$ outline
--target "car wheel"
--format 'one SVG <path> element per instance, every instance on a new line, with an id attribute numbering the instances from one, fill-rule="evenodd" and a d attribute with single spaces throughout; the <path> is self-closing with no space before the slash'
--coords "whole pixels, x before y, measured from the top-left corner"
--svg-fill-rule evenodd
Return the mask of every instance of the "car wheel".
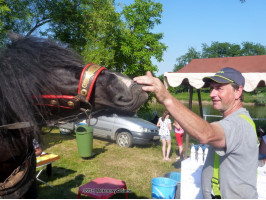
<path id="1" fill-rule="evenodd" d="M 122 132 L 118 134 L 116 140 L 116 142 L 118 146 L 127 148 L 132 146 L 133 141 L 132 136 L 130 133 L 126 132 Z"/>

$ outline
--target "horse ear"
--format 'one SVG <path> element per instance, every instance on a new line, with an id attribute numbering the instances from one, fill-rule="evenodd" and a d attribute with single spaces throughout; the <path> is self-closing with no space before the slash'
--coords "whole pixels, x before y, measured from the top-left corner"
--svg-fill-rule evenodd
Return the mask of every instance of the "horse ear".
<path id="1" fill-rule="evenodd" d="M 10 39 L 12 43 L 18 40 L 23 38 L 24 37 L 18 34 L 13 32 L 14 31 L 9 30 L 8 32 L 8 36 Z"/>

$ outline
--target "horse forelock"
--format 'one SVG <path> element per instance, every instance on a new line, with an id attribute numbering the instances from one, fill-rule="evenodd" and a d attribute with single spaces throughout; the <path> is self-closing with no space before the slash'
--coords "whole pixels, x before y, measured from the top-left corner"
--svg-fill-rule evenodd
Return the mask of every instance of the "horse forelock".
<path id="1" fill-rule="evenodd" d="M 74 93 L 78 84 L 75 87 L 71 86 L 79 80 L 77 78 L 83 67 L 83 62 L 80 56 L 66 46 L 47 39 L 43 39 L 34 37 L 29 37 L 25 38 L 18 38 L 14 41 L 5 49 L 0 54 L 0 66 L 1 70 L 0 75 L 0 101 L 1 125 L 21 121 L 28 121 L 35 127 L 37 127 L 38 121 L 36 115 L 46 118 L 49 116 L 42 116 L 47 114 L 44 107 L 37 107 L 32 97 L 37 97 L 37 102 L 42 103 L 42 99 L 38 97 L 43 94 L 55 94 L 60 95 L 63 91 L 65 95 Z"/>

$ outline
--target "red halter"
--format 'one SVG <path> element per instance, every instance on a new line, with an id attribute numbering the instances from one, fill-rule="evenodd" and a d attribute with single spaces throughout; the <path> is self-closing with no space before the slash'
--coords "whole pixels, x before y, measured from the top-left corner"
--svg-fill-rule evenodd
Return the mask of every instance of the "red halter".
<path id="1" fill-rule="evenodd" d="M 86 65 L 83 70 L 81 74 L 79 85 L 78 94 L 77 96 L 63 95 L 41 95 L 42 100 L 43 98 L 44 104 L 36 104 L 39 105 L 43 105 L 53 107 L 58 107 L 68 109 L 73 109 L 77 107 L 78 107 L 79 103 L 80 100 L 85 102 L 89 102 L 92 92 L 95 83 L 97 78 L 101 72 L 102 71 L 107 69 L 98 65 L 91 63 L 87 65 Z"/>

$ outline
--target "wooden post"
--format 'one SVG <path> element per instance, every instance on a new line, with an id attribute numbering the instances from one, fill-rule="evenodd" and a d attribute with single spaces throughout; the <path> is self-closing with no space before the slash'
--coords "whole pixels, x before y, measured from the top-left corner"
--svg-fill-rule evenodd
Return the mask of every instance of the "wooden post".
<path id="1" fill-rule="evenodd" d="M 198 98 L 199 104 L 199 108 L 201 117 L 203 118 L 203 112 L 202 105 L 201 96 L 200 89 L 197 89 Z"/>
<path id="2" fill-rule="evenodd" d="M 192 106 L 193 92 L 193 87 L 189 85 L 189 96 L 190 94 L 189 101 L 189 109 L 192 110 Z M 185 150 L 185 154 L 184 158 L 186 159 L 188 155 L 189 141 L 189 136 L 186 132 L 186 143 Z"/>

